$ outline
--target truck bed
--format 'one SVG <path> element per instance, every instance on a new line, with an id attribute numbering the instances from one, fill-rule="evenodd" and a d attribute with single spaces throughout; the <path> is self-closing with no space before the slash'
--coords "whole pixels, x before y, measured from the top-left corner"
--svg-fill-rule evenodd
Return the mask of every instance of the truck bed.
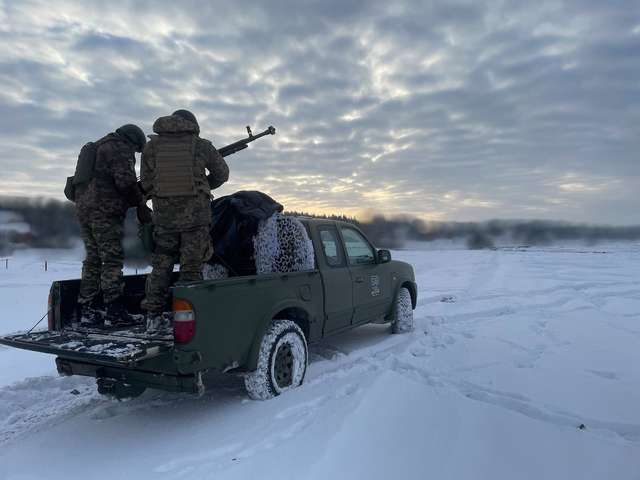
<path id="1" fill-rule="evenodd" d="M 89 360 L 105 364 L 123 366 L 132 366 L 137 362 L 171 351 L 173 347 L 173 334 L 149 336 L 145 331 L 144 318 L 140 314 L 140 324 L 133 327 L 121 328 L 85 328 L 80 323 L 77 299 L 80 283 L 79 279 L 55 281 L 50 290 L 51 301 L 48 331 L 23 332 L 0 337 L 0 343 L 12 347 L 52 354 L 74 360 Z M 144 295 L 146 275 L 124 276 L 127 307 L 131 313 L 141 314 L 140 303 Z"/>

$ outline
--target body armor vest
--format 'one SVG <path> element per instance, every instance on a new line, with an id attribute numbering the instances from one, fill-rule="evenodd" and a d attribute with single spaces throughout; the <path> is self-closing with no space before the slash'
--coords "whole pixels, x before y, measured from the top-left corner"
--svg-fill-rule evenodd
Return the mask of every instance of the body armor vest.
<path id="1" fill-rule="evenodd" d="M 155 149 L 156 171 L 154 188 L 156 196 L 160 197 L 197 196 L 196 179 L 199 173 L 196 169 L 195 152 L 197 137 L 191 134 L 184 134 L 180 135 L 159 135 L 155 141 Z"/>

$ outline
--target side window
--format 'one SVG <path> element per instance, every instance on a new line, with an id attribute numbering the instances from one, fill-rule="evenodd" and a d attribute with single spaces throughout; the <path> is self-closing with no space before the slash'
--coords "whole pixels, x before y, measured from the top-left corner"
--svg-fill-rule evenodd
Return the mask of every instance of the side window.
<path id="1" fill-rule="evenodd" d="M 333 267 L 345 265 L 344 264 L 339 246 L 339 242 L 337 236 L 337 232 L 335 229 L 327 227 L 321 227 L 319 230 L 320 237 L 323 249 L 324 256 L 328 265 Z"/>
<path id="2" fill-rule="evenodd" d="M 363 236 L 356 230 L 349 228 L 342 228 L 341 230 L 344 241 L 347 254 L 350 265 L 354 265 L 375 263 L 375 258 L 373 250 Z"/>

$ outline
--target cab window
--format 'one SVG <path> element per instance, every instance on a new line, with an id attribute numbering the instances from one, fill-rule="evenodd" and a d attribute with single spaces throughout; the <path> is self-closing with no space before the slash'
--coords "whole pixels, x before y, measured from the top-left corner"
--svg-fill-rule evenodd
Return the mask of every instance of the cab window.
<path id="1" fill-rule="evenodd" d="M 334 267 L 344 265 L 337 235 L 337 230 L 327 227 L 319 228 L 320 237 L 324 255 L 327 265 Z"/>
<path id="2" fill-rule="evenodd" d="M 374 251 L 364 237 L 356 230 L 349 228 L 342 228 L 341 230 L 344 241 L 348 259 L 350 265 L 357 265 L 375 263 Z"/>

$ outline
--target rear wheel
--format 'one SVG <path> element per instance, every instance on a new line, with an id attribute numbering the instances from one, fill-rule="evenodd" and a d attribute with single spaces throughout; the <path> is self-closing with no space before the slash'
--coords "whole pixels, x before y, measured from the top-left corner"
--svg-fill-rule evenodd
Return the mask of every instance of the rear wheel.
<path id="1" fill-rule="evenodd" d="M 412 331 L 414 327 L 414 323 L 412 302 L 410 292 L 406 287 L 402 287 L 399 291 L 396 301 L 395 310 L 395 319 L 392 325 L 392 333 L 406 333 Z"/>
<path id="2" fill-rule="evenodd" d="M 244 380 L 246 389 L 250 398 L 258 400 L 268 399 L 278 395 L 289 389 L 294 388 L 302 384 L 306 372 L 308 357 L 307 343 L 302 330 L 291 320 L 275 320 L 268 329 L 262 340 L 259 353 L 257 369 L 245 376 Z"/>

